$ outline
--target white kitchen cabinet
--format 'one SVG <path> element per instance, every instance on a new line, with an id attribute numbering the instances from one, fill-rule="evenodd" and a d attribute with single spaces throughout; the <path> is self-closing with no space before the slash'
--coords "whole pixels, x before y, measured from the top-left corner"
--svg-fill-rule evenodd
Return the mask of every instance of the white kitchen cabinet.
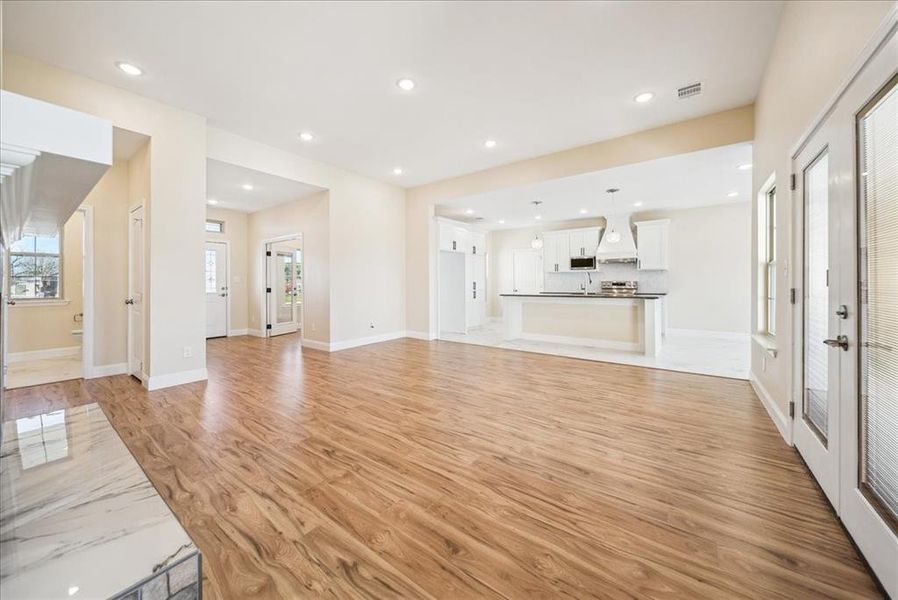
<path id="1" fill-rule="evenodd" d="M 476 255 L 486 255 L 486 234 L 482 232 L 470 231 L 467 247 L 467 252 Z"/>
<path id="2" fill-rule="evenodd" d="M 485 255 L 476 254 L 470 254 L 465 257 L 466 261 L 465 277 L 466 295 L 465 310 L 466 320 L 466 328 L 481 326 L 485 320 L 486 310 L 486 272 Z"/>
<path id="3" fill-rule="evenodd" d="M 641 270 L 668 270 L 668 253 L 669 219 L 636 222 L 637 268 Z"/>
<path id="4" fill-rule="evenodd" d="M 568 231 L 560 231 L 558 232 L 547 232 L 543 234 L 543 265 L 546 272 L 570 272 L 570 236 Z"/>
<path id="5" fill-rule="evenodd" d="M 450 251 L 464 253 L 468 252 L 469 232 L 463 227 L 450 221 L 439 220 L 439 249 L 445 251 Z"/>
<path id="6" fill-rule="evenodd" d="M 589 228 L 587 229 L 578 229 L 569 231 L 569 258 L 595 256 L 599 242 L 601 228 Z"/>

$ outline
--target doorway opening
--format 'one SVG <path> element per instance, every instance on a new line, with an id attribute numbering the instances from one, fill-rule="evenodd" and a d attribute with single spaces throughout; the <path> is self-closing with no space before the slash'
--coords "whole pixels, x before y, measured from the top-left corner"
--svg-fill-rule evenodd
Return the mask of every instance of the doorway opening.
<path id="1" fill-rule="evenodd" d="M 92 215 L 90 207 L 80 207 L 63 226 L 52 232 L 41 232 L 23 236 L 9 248 L 4 266 L 9 284 L 8 317 L 5 321 L 7 345 L 5 388 L 10 389 L 81 378 L 90 366 L 90 328 L 83 327 L 90 305 L 86 292 L 92 289 L 92 258 L 90 250 Z"/>
<path id="2" fill-rule="evenodd" d="M 303 322 L 303 251 L 301 233 L 266 241 L 264 249 L 266 284 L 265 320 L 267 337 L 299 332 L 302 338 Z"/>

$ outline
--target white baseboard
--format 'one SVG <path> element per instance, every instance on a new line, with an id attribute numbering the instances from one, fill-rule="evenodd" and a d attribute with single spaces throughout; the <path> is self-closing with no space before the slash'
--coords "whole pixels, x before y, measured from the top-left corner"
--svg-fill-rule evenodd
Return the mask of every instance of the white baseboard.
<path id="1" fill-rule="evenodd" d="M 399 331 L 389 333 L 338 342 L 333 342 L 329 344 L 329 351 L 334 352 L 356 347 L 393 340 L 406 337 L 406 331 Z"/>
<path id="2" fill-rule="evenodd" d="M 228 331 L 228 337 L 237 336 L 241 336 L 248 335 L 250 329 L 244 328 L 240 329 L 232 329 Z"/>
<path id="3" fill-rule="evenodd" d="M 435 336 L 431 336 L 428 332 L 412 331 L 405 331 L 405 337 L 427 341 L 431 341 L 437 338 Z"/>
<path id="4" fill-rule="evenodd" d="M 126 374 L 128 369 L 128 363 L 119 363 L 95 366 L 89 369 L 84 375 L 84 379 L 89 379 L 117 375 L 122 374 Z"/>
<path id="5" fill-rule="evenodd" d="M 162 375 L 150 376 L 144 383 L 145 387 L 151 391 L 169 387 L 193 382 L 206 380 L 208 376 L 206 368 L 191 370 Z"/>
<path id="6" fill-rule="evenodd" d="M 8 364 L 37 360 L 60 358 L 77 358 L 82 350 L 82 346 L 72 346 L 68 347 L 53 348 L 41 350 L 10 353 L 6 356 Z"/>
<path id="7" fill-rule="evenodd" d="M 760 381 L 752 371 L 749 375 L 749 381 L 756 394 L 767 411 L 781 435 L 787 444 L 792 446 L 792 431 L 790 419 L 780 408 Z"/>
<path id="8" fill-rule="evenodd" d="M 324 351 L 329 352 L 330 350 L 330 345 L 328 342 L 324 342 L 305 338 L 302 341 L 302 346 L 307 347 L 311 349 Z"/>
<path id="9" fill-rule="evenodd" d="M 247 335 L 264 338 L 265 337 L 265 333 L 263 330 L 255 329 L 247 329 Z"/>
<path id="10" fill-rule="evenodd" d="M 708 338 L 723 338 L 737 340 L 750 340 L 750 334 L 737 332 L 708 330 L 687 329 L 667 328 L 664 335 L 669 335 L 689 337 Z"/>

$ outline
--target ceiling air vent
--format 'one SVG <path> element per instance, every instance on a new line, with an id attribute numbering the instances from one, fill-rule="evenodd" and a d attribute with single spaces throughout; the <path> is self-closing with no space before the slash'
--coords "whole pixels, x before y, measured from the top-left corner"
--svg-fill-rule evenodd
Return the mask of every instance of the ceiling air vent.
<path id="1" fill-rule="evenodd" d="M 683 99 L 692 97 L 700 94 L 702 90 L 702 86 L 701 82 L 698 82 L 679 88 L 677 92 L 679 99 Z"/>

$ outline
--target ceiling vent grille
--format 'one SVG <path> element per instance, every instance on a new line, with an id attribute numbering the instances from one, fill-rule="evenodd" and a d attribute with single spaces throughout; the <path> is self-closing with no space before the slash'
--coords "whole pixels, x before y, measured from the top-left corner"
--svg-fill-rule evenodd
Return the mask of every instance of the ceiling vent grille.
<path id="1" fill-rule="evenodd" d="M 698 95 L 702 92 L 702 82 L 698 82 L 679 88 L 677 92 L 679 99 L 684 99 L 692 97 Z"/>

